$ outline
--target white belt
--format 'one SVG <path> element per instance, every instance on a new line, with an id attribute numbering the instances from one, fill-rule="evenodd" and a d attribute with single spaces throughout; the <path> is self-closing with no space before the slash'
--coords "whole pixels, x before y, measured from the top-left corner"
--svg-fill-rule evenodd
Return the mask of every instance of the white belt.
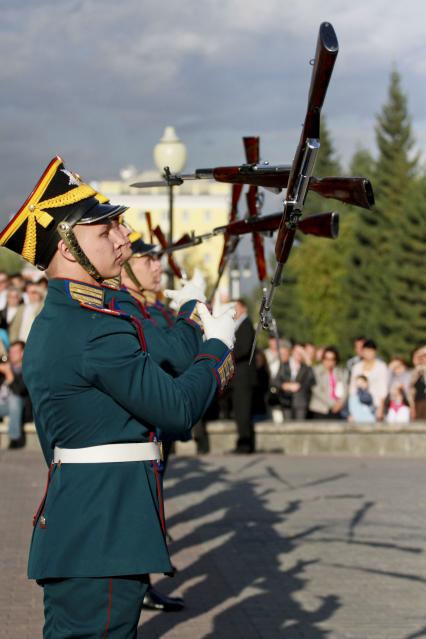
<path id="1" fill-rule="evenodd" d="M 160 444 L 156 442 L 146 442 L 144 443 L 129 443 L 101 445 L 82 448 L 70 449 L 55 447 L 54 454 L 53 463 L 106 463 L 115 462 L 158 461 L 161 459 L 161 451 Z"/>

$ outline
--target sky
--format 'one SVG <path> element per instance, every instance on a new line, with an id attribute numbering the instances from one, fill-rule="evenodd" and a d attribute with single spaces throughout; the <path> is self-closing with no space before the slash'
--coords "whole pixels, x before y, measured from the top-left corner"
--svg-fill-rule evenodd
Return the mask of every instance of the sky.
<path id="1" fill-rule="evenodd" d="M 313 58 L 320 22 L 331 21 L 339 39 L 339 53 L 323 109 L 336 149 L 343 163 L 348 163 L 355 150 L 363 145 L 375 153 L 374 120 L 386 99 L 391 70 L 395 67 L 401 74 L 418 150 L 426 157 L 426 2 L 419 0 L 392 3 L 387 0 L 360 0 L 351 3 L 340 0 L 306 0 L 299 2 L 284 0 L 65 0 L 0 0 L 1 17 L 0 28 L 0 214 L 2 223 L 19 208 L 52 157 L 61 154 L 67 166 L 88 181 L 118 177 L 120 169 L 131 164 L 142 170 L 153 168 L 152 150 L 167 125 L 173 125 L 188 149 L 187 171 L 199 167 L 241 163 L 244 159 L 241 135 L 261 135 L 261 159 L 284 164 L 292 161 L 305 112 L 311 69 L 308 61 Z"/>

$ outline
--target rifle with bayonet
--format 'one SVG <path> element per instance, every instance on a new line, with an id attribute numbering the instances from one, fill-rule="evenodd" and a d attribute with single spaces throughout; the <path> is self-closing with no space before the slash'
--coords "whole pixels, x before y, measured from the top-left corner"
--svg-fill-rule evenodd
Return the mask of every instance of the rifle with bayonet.
<path id="1" fill-rule="evenodd" d="M 313 174 L 316 158 L 320 148 L 320 115 L 338 52 L 338 41 L 331 23 L 325 22 L 320 25 L 315 56 L 314 60 L 306 114 L 298 146 L 293 161 L 288 179 L 286 197 L 275 246 L 276 268 L 269 287 L 264 293 L 259 313 L 260 317 L 252 350 L 251 359 L 255 350 L 257 335 L 260 329 L 270 330 L 273 321 L 272 314 L 272 303 L 275 290 L 281 282 L 283 268 L 288 259 L 294 240 L 295 234 L 300 222 L 310 181 Z"/>
<path id="2" fill-rule="evenodd" d="M 132 183 L 131 187 L 143 188 L 176 185 L 181 185 L 187 179 L 211 179 L 224 183 L 245 185 L 261 187 L 278 192 L 288 187 L 291 167 L 284 165 L 270 165 L 266 163 L 260 164 L 247 164 L 238 166 L 220 167 L 205 169 L 196 169 L 195 174 L 179 175 L 174 175 L 169 178 L 171 182 L 164 181 L 142 182 Z M 335 199 L 347 204 L 367 209 L 371 208 L 374 204 L 374 197 L 371 183 L 366 177 L 319 177 L 310 176 L 307 189 L 325 198 Z"/>
<path id="3" fill-rule="evenodd" d="M 260 233 L 266 235 L 272 235 L 279 227 L 282 216 L 282 212 L 277 212 L 271 214 L 254 217 L 249 217 L 229 223 L 231 224 L 216 227 L 210 232 L 198 235 L 185 233 L 178 241 L 166 247 L 162 252 L 167 254 L 186 249 L 199 245 L 204 241 L 221 234 L 225 234 L 228 238 L 237 237 L 251 233 Z M 332 239 L 337 239 L 339 228 L 339 213 L 332 211 L 312 215 L 299 221 L 297 228 L 303 234 Z"/>

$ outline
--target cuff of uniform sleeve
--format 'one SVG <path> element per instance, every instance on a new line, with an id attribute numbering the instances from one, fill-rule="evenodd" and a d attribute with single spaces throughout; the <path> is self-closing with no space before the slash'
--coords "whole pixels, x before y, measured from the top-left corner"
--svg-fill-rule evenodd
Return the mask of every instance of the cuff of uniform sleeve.
<path id="1" fill-rule="evenodd" d="M 198 313 L 197 306 L 198 300 L 190 300 L 182 305 L 179 311 L 178 315 L 178 319 L 182 319 L 188 323 L 195 328 L 199 329 L 204 334 L 204 329 L 203 324 L 200 317 Z"/>
<path id="2" fill-rule="evenodd" d="M 203 345 L 203 350 L 199 353 L 195 359 L 195 361 L 204 360 L 210 360 L 215 363 L 212 369 L 218 385 L 219 392 L 222 392 L 232 379 L 235 373 L 235 364 L 233 352 L 229 350 L 225 344 L 220 340 L 214 338 L 206 341 Z"/>

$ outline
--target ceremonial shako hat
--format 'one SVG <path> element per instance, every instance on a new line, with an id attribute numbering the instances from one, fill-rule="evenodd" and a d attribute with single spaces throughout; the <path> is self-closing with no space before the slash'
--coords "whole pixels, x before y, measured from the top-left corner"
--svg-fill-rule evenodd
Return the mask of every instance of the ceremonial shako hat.
<path id="1" fill-rule="evenodd" d="M 140 258 L 146 256 L 160 256 L 160 247 L 157 245 L 147 243 L 143 241 L 141 234 L 133 230 L 129 224 L 123 220 L 123 224 L 132 231 L 129 236 L 132 252 L 132 257 Z M 133 283 L 138 291 L 143 291 L 143 288 L 131 265 L 129 260 L 124 263 L 124 268 L 129 278 Z"/>
<path id="2" fill-rule="evenodd" d="M 132 232 L 129 237 L 131 244 L 132 249 L 133 257 L 142 257 L 148 255 L 159 256 L 161 250 L 160 246 L 144 242 L 140 233 Z"/>
<path id="3" fill-rule="evenodd" d="M 47 268 L 56 251 L 61 236 L 65 241 L 64 232 L 68 231 L 68 239 L 72 238 L 75 247 L 79 248 L 71 230 L 76 224 L 95 224 L 120 215 L 127 207 L 108 204 L 107 198 L 102 197 L 89 185 L 83 182 L 77 174 L 66 169 L 61 157 L 55 157 L 48 166 L 28 198 L 0 235 L 0 244 L 21 255 L 26 260 L 42 269 Z"/>

